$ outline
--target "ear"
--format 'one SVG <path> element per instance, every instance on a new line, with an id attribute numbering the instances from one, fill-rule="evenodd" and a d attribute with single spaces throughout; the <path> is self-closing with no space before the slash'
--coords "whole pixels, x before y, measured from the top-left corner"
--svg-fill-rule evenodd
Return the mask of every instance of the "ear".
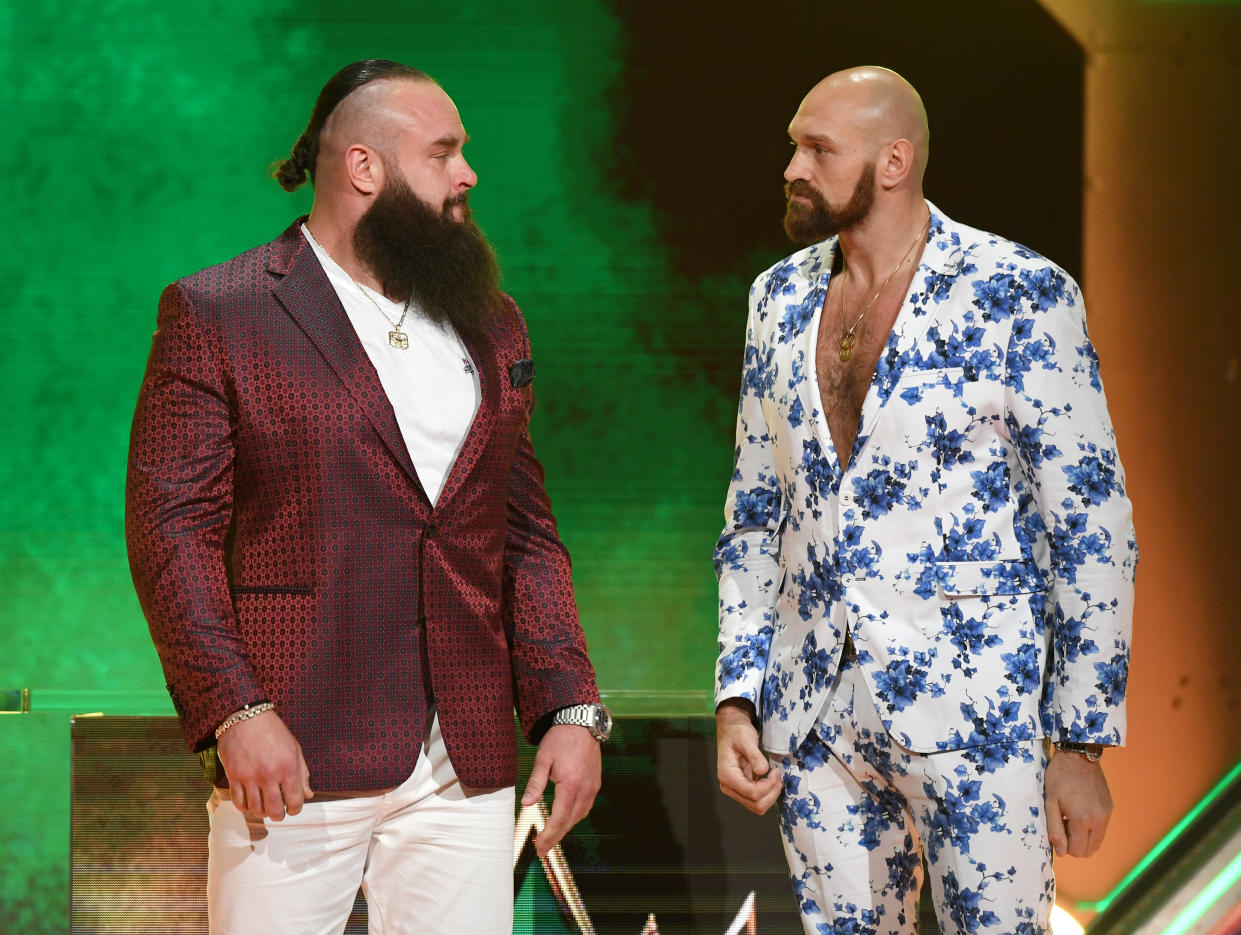
<path id="1" fill-rule="evenodd" d="M 354 144 L 346 151 L 344 159 L 347 178 L 355 190 L 364 195 L 372 195 L 382 190 L 384 179 L 384 169 L 383 162 L 378 152 L 362 144 Z"/>
<path id="2" fill-rule="evenodd" d="M 897 187 L 907 179 L 914 167 L 914 153 L 911 141 L 904 139 L 899 139 L 885 146 L 880 155 L 880 170 L 878 174 L 882 187 L 889 190 Z"/>

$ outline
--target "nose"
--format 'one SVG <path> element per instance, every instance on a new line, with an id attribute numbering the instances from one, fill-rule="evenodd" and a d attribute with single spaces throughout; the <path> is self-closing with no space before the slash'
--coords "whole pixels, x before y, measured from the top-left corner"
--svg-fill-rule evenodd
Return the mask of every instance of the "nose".
<path id="1" fill-rule="evenodd" d="M 477 175 L 462 154 L 460 161 L 457 177 L 454 182 L 454 187 L 459 191 L 464 191 L 472 188 L 476 185 L 478 180 Z"/>
<path id="2" fill-rule="evenodd" d="M 806 175 L 801 168 L 803 161 L 801 158 L 801 151 L 799 147 L 794 152 L 784 172 L 783 176 L 788 183 L 798 179 L 806 179 Z"/>

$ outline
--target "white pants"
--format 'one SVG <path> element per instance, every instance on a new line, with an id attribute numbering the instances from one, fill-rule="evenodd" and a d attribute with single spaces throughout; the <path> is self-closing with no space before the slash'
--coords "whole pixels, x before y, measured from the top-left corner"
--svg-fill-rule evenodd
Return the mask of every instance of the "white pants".
<path id="1" fill-rule="evenodd" d="M 468 790 L 461 785 L 447 756 L 437 717 L 433 717 L 414 771 L 404 784 L 385 794 L 306 802 L 301 812 L 277 822 L 246 817 L 232 803 L 226 790 L 216 790 L 207 805 L 210 817 L 207 897 L 211 935 L 340 935 L 346 924 L 360 884 L 366 893 L 370 935 L 462 935 L 512 935 L 514 788 Z"/>
<path id="2" fill-rule="evenodd" d="M 807 933 L 869 933 L 873 935 L 906 935 L 915 931 L 923 873 L 920 853 L 926 857 L 940 931 L 947 935 L 1046 935 L 1056 889 L 1043 809 L 1043 782 L 1046 757 L 1041 740 L 1010 741 L 921 755 L 900 747 L 886 732 L 859 666 L 851 661 L 842 666 L 822 720 L 794 756 L 772 757 L 785 770 L 780 825 L 804 928 Z"/>

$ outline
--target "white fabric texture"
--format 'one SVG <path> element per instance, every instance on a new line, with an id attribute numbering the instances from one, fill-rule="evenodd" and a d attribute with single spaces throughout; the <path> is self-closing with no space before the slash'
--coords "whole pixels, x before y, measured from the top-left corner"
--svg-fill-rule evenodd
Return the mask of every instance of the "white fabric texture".
<path id="1" fill-rule="evenodd" d="M 389 346 L 388 335 L 401 317 L 404 303 L 394 303 L 382 294 L 358 283 L 322 249 L 303 223 L 302 230 L 341 301 L 392 406 L 407 449 L 430 502 L 435 503 L 465 439 L 481 401 L 481 388 L 476 368 L 455 330 L 429 321 L 413 303 L 400 328 L 409 338 L 409 348 L 402 350 Z"/>
<path id="2" fill-rule="evenodd" d="M 916 929 L 925 855 L 940 931 L 946 935 L 986 932 L 1032 935 L 1048 932 L 1056 888 L 1042 802 L 1047 755 L 1040 740 L 1013 741 L 921 755 L 898 745 L 888 733 L 876 709 L 860 665 L 848 661 L 839 670 L 821 721 L 796 755 L 772 756 L 785 773 L 779 824 L 805 932 L 868 932 L 877 935 L 911 935 Z"/>
<path id="3" fill-rule="evenodd" d="M 414 771 L 404 784 L 384 794 L 307 802 L 300 813 L 277 822 L 246 817 L 232 804 L 227 790 L 216 790 L 207 804 L 210 820 L 207 896 L 211 935 L 340 935 L 346 924 L 360 884 L 366 894 L 370 935 L 511 935 L 513 912 L 512 863 L 515 805 L 514 787 L 474 791 L 461 786 L 449 760 L 436 715 L 432 720 Z"/>
<path id="4" fill-rule="evenodd" d="M 834 238 L 801 250 L 759 275 L 751 289 L 733 471 L 717 550 L 720 620 L 716 702 L 745 697 L 758 710 L 766 748 L 794 753 L 819 720 L 849 632 L 862 673 L 893 740 L 918 752 L 958 749 L 989 742 L 1043 738 L 1122 745 L 1137 551 L 1129 499 L 1079 287 L 1061 268 L 1019 245 L 953 221 L 928 202 L 932 225 L 918 267 L 868 386 L 851 452 L 835 452 L 817 377 L 818 337 L 838 244 Z"/>

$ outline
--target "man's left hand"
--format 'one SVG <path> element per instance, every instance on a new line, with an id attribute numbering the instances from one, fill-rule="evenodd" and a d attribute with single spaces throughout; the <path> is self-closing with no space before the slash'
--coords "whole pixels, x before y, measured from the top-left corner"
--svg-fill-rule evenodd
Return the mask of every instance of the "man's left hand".
<path id="1" fill-rule="evenodd" d="M 540 799 L 549 779 L 556 785 L 550 818 L 535 839 L 536 852 L 541 859 L 563 838 L 570 828 L 589 813 L 601 783 L 601 756 L 600 745 L 586 728 L 573 725 L 555 725 L 548 730 L 539 744 L 531 776 L 521 800 L 523 806 L 532 805 Z"/>
<path id="2" fill-rule="evenodd" d="M 1045 779 L 1045 805 L 1049 840 L 1057 856 L 1090 857 L 1097 851 L 1103 840 L 1113 807 L 1112 797 L 1101 765 L 1073 752 L 1056 752 L 1047 767 Z"/>

